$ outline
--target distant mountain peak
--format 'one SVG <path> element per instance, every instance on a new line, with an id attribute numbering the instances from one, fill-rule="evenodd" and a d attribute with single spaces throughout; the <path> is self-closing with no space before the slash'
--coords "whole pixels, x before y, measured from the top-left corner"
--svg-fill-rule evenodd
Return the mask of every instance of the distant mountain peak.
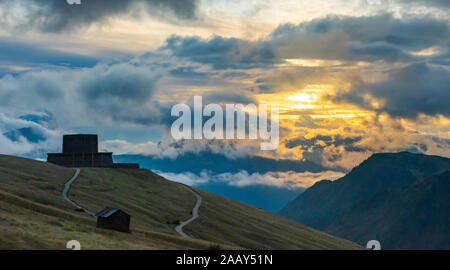
<path id="1" fill-rule="evenodd" d="M 405 243 L 401 233 L 405 228 L 388 226 L 401 226 L 393 222 L 398 218 L 408 216 L 409 211 L 413 211 L 412 205 L 421 205 L 421 216 L 428 215 L 435 217 L 433 213 L 427 213 L 433 209 L 441 214 L 449 209 L 440 209 L 446 205 L 450 205 L 450 185 L 445 184 L 450 182 L 450 158 L 405 152 L 398 153 L 378 153 L 373 155 L 354 168 L 346 176 L 334 181 L 322 181 L 315 184 L 284 207 L 279 213 L 311 227 L 362 243 L 369 240 L 363 237 L 380 235 L 397 239 L 405 247 L 413 247 L 415 244 Z M 430 201 L 436 200 L 435 193 L 441 194 L 445 191 L 448 196 L 439 196 L 440 203 L 434 203 L 432 208 L 423 207 L 417 200 Z M 440 228 L 449 228 L 437 221 L 426 228 L 430 230 L 436 230 Z M 438 179 L 442 190 L 436 191 L 431 184 L 430 179 Z M 374 228 L 372 225 L 386 219 L 387 211 L 391 214 L 391 220 L 387 220 L 378 228 Z M 388 202 L 396 202 L 392 207 L 397 213 L 391 213 L 391 206 Z M 446 238 L 450 244 L 450 233 L 443 233 Z M 416 221 L 427 226 L 430 221 Z M 395 241 L 391 241 L 390 248 L 396 248 Z M 425 247 L 429 249 L 429 245 L 420 245 L 416 243 L 418 248 Z M 398 235 L 392 235 L 390 230 L 397 231 Z M 414 240 L 414 235 L 408 235 L 410 241 Z M 410 197 L 409 201 L 402 200 L 403 197 Z M 412 223 L 416 222 L 414 218 L 410 218 Z M 439 217 L 435 220 L 445 220 Z"/>

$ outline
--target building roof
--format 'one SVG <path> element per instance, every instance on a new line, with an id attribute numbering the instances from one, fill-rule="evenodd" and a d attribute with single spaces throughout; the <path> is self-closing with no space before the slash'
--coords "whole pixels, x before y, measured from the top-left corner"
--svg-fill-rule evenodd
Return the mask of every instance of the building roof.
<path id="1" fill-rule="evenodd" d="M 120 210 L 121 209 L 110 207 L 106 207 L 106 208 L 102 210 L 96 214 L 97 217 L 101 217 L 106 218 L 110 216 Z"/>
<path id="2" fill-rule="evenodd" d="M 98 134 L 65 134 L 67 135 L 62 135 L 67 137 L 74 136 L 98 136 Z"/>

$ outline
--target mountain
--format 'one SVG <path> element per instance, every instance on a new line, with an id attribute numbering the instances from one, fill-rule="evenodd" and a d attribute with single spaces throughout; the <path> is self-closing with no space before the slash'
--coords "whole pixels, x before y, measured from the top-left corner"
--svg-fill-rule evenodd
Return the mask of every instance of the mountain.
<path id="1" fill-rule="evenodd" d="M 383 248 L 390 249 L 450 248 L 450 233 L 447 233 L 448 224 L 444 216 L 448 213 L 450 198 L 441 194 L 450 194 L 448 187 L 449 178 L 447 170 L 450 170 L 450 159 L 442 157 L 403 152 L 399 153 L 389 153 L 375 154 L 355 168 L 345 176 L 335 181 L 320 181 L 301 194 L 282 209 L 279 214 L 317 229 L 364 244 L 369 240 L 375 239 L 381 242 Z M 441 193 L 436 193 L 436 186 L 442 187 Z M 438 235 L 443 239 L 433 240 Z M 424 217 L 430 217 L 428 221 L 424 221 Z M 419 193 L 418 188 L 422 188 Z"/>
<path id="2" fill-rule="evenodd" d="M 379 239 L 385 249 L 450 249 L 450 235 L 449 231 L 450 225 L 450 170 L 422 179 L 406 187 L 388 192 L 381 193 L 368 200 L 363 201 L 357 204 L 351 209 L 326 227 L 326 231 L 336 235 L 362 243 L 367 239 Z"/>
<path id="3" fill-rule="evenodd" d="M 67 241 L 75 239 L 81 243 L 83 249 L 271 249 L 361 249 L 359 245 L 315 230 L 298 223 L 256 207 L 251 206 L 201 190 L 194 189 L 203 198 L 199 211 L 199 218 L 182 229 L 193 238 L 181 238 L 174 229 L 177 223 L 188 219 L 197 199 L 184 185 L 169 181 L 145 169 L 116 169 L 82 168 L 79 176 L 70 189 L 69 197 L 92 212 L 97 212 L 107 206 L 120 208 L 131 215 L 131 233 L 124 233 L 96 228 L 96 220 L 87 214 L 75 211 L 72 205 L 63 199 L 61 195 L 64 183 L 74 175 L 76 170 L 29 159 L 0 155 L 0 249 L 64 249 Z"/>

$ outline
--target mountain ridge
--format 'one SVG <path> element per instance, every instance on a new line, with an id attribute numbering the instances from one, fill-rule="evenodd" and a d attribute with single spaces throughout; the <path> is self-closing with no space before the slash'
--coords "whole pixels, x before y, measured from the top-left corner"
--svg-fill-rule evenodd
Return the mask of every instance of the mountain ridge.
<path id="1" fill-rule="evenodd" d="M 324 229 L 328 232 L 358 242 L 362 242 L 368 238 L 380 239 L 386 249 L 450 249 L 450 237 L 444 233 L 450 226 L 450 202 L 447 198 L 450 190 L 450 169 L 421 179 L 406 187 L 378 194 L 371 199 L 359 203 L 341 217 L 335 220 Z M 367 232 L 360 229 L 369 226 L 374 229 Z M 404 212 L 404 206 L 408 206 L 408 210 Z M 367 220 L 368 215 L 373 220 Z M 401 238 L 395 234 L 402 234 Z M 388 225 L 384 220 L 389 220 Z"/>
<path id="2" fill-rule="evenodd" d="M 317 183 L 298 196 L 281 210 L 279 214 L 298 221 L 308 226 L 348 239 L 355 241 L 361 244 L 371 239 L 366 238 L 377 237 L 377 233 L 371 233 L 373 229 L 369 226 L 378 219 L 383 219 L 383 215 L 375 210 L 379 207 L 371 206 L 364 210 L 364 202 L 369 201 L 381 204 L 400 190 L 405 190 L 421 180 L 436 174 L 442 173 L 450 169 L 450 159 L 443 157 L 401 152 L 399 153 L 381 153 L 373 155 L 351 170 L 346 176 L 334 181 L 322 181 Z M 388 248 L 408 247 L 413 249 L 414 245 L 405 244 L 397 245 L 389 241 L 385 241 Z M 392 216 L 394 218 L 408 211 L 408 204 L 403 201 L 403 208 L 397 207 L 397 214 Z M 382 225 L 390 227 L 388 220 Z M 402 234 L 398 232 L 398 237 L 391 237 L 401 239 Z M 372 220 L 372 222 L 362 222 L 358 220 Z M 368 208 L 373 209 L 374 213 L 369 212 Z"/>

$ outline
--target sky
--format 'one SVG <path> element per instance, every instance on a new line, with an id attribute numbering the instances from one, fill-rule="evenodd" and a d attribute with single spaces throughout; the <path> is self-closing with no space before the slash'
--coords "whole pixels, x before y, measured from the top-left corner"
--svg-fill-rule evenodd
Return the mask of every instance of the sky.
<path id="1" fill-rule="evenodd" d="M 255 0 L 251 1 L 219 0 L 82 0 L 80 5 L 69 5 L 63 0 L 0 0 L 0 153 L 45 159 L 45 153 L 61 151 L 61 135 L 69 133 L 99 133 L 101 150 L 113 151 L 117 154 L 144 155 L 155 162 L 180 160 L 187 156 L 209 157 L 218 163 L 205 165 L 205 171 L 181 171 L 165 167 L 160 173 L 170 179 L 198 186 L 209 182 L 224 183 L 233 187 L 264 186 L 290 190 L 306 188 L 323 179 L 337 179 L 374 153 L 406 151 L 450 157 L 450 2 L 445 0 L 341 0 L 295 1 Z M 261 151 L 259 142 L 246 140 L 174 141 L 170 134 L 171 108 L 176 103 L 192 104 L 194 95 L 202 95 L 204 103 L 274 104 L 280 106 L 280 144 L 275 151 Z M 235 163 L 234 171 L 223 171 L 224 163 L 247 160 Z M 253 165 L 262 159 L 272 164 L 270 168 Z"/>

